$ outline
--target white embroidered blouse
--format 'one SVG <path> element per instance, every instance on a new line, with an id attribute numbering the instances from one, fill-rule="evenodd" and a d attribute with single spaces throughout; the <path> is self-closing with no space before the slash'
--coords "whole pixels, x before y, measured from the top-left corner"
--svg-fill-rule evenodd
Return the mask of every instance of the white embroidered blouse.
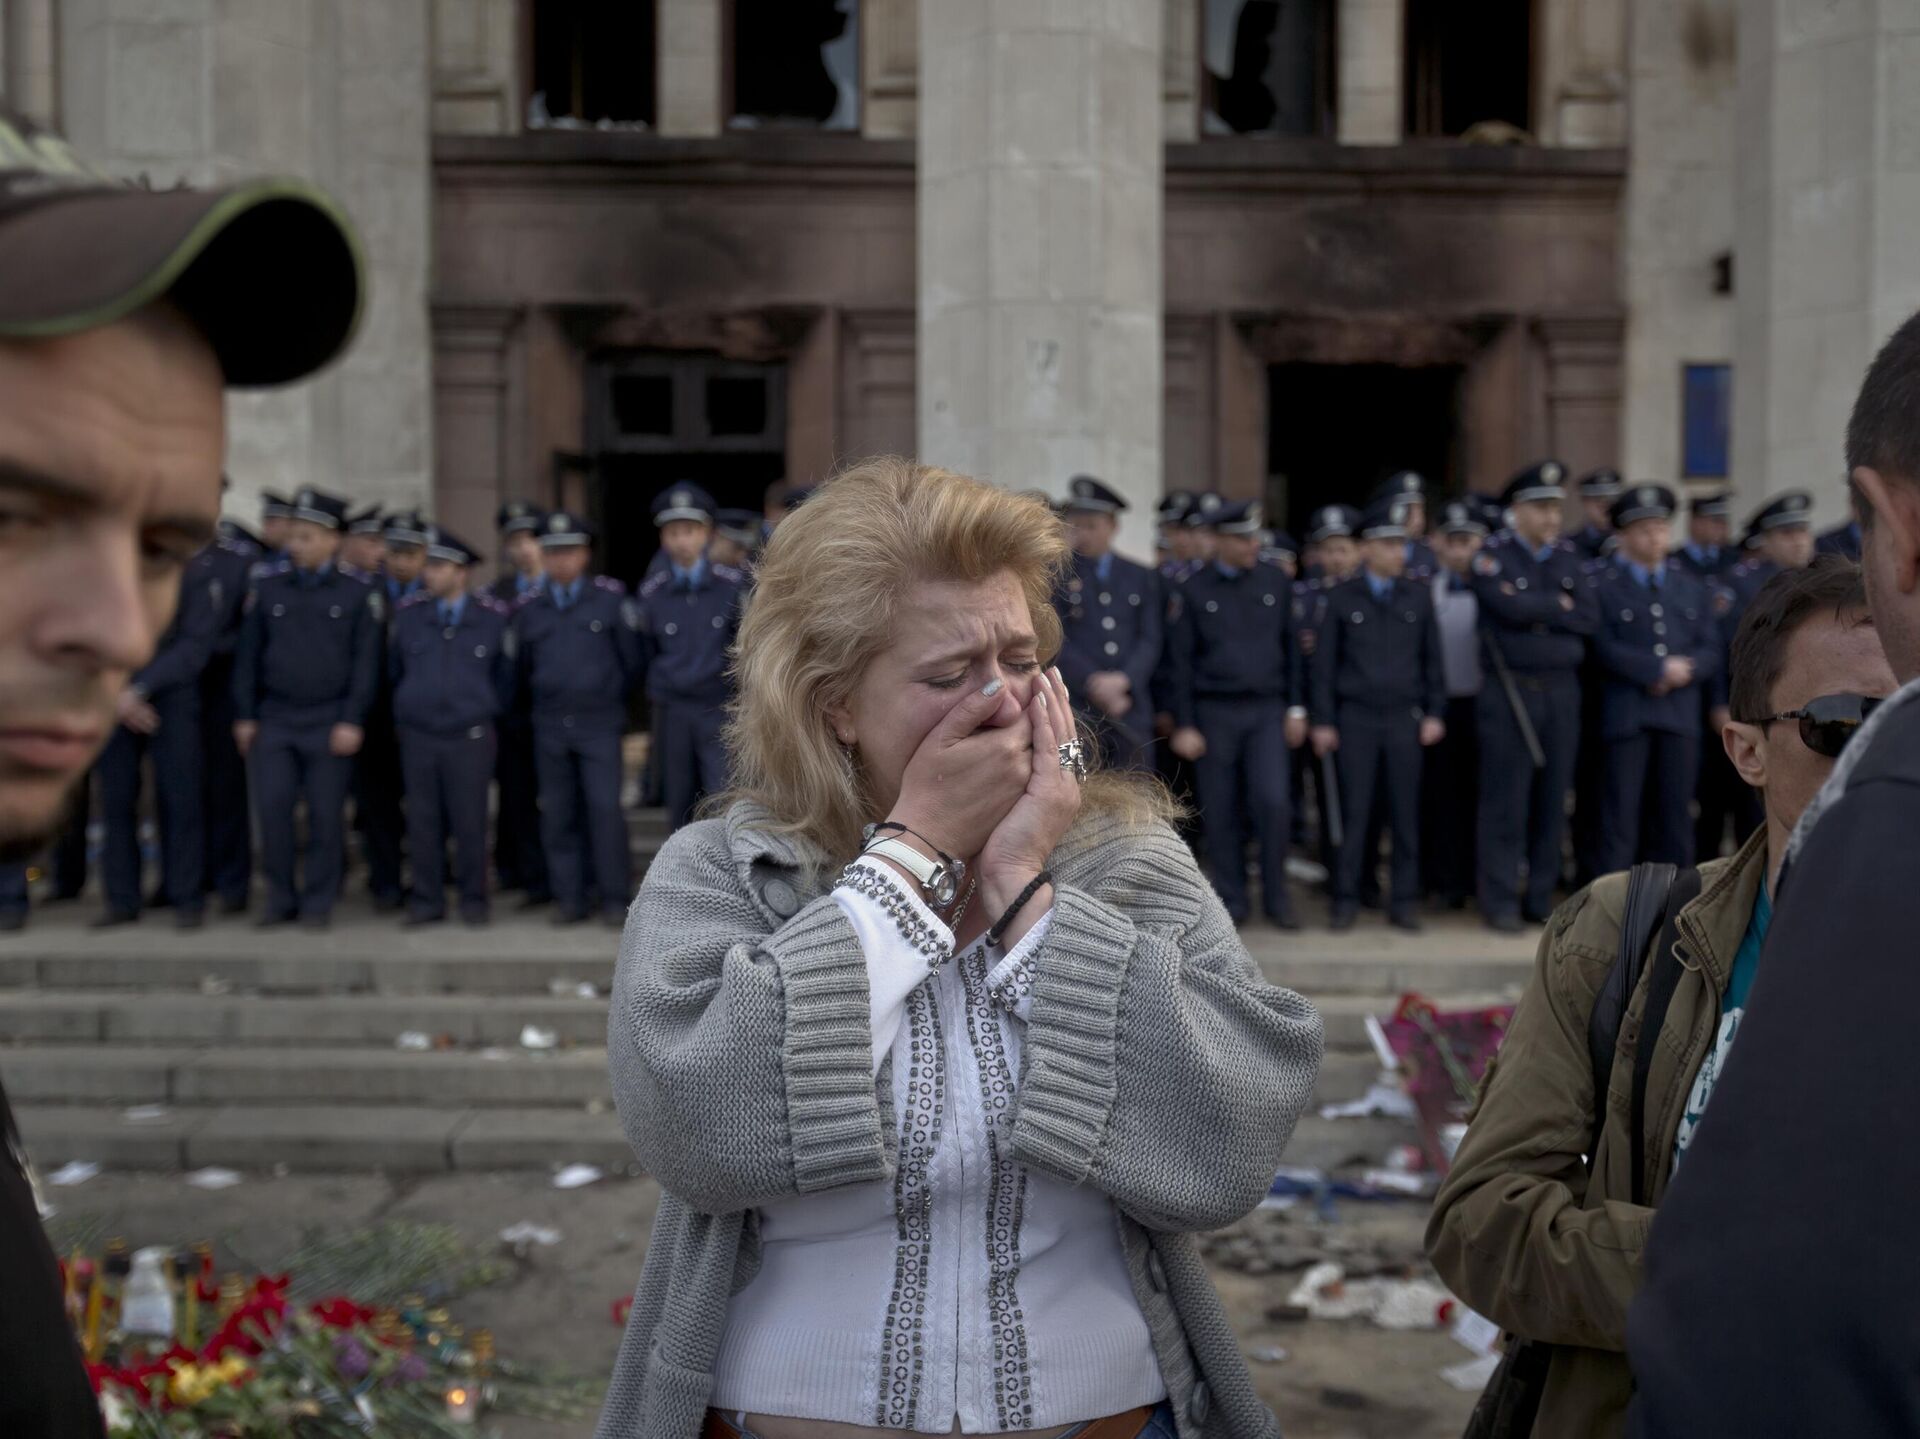
<path id="1" fill-rule="evenodd" d="M 1031 1002 L 1033 963 L 1052 918 L 1044 915 L 1011 952 L 994 962 L 982 937 L 956 956 L 952 932 L 887 864 L 864 858 L 848 867 L 833 894 L 859 938 L 868 971 L 875 1077 L 891 1103 L 898 1144 L 894 1179 L 795 1196 L 758 1211 L 764 1258 L 754 1278 L 731 1298 L 711 1399 L 714 1407 L 928 1433 L 990 1433 L 1062 1425 L 1157 1402 L 1167 1394 L 1123 1257 L 1116 1211 L 1106 1195 L 1015 1164 L 1006 1153 L 1021 1071 L 1022 1033 Z"/>

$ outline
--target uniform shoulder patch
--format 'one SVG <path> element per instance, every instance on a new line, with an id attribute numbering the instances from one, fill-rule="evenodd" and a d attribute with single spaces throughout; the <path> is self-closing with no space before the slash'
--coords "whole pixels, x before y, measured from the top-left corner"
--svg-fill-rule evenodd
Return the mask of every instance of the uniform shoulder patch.
<path id="1" fill-rule="evenodd" d="M 644 581 L 637 593 L 642 597 L 650 597 L 670 581 L 671 572 L 663 569 Z"/>
<path id="2" fill-rule="evenodd" d="M 607 575 L 596 575 L 593 582 L 596 588 L 624 597 L 626 593 L 625 587 L 619 580 Z"/>
<path id="3" fill-rule="evenodd" d="M 536 587 L 519 593 L 512 602 L 510 608 L 513 613 L 517 613 L 532 604 L 544 593 L 544 589 Z"/>
<path id="4" fill-rule="evenodd" d="M 263 560 L 255 564 L 249 572 L 249 578 L 256 582 L 286 574 L 291 569 L 291 562 L 284 559 Z"/>
<path id="5" fill-rule="evenodd" d="M 746 578 L 744 572 L 733 566 L 713 563 L 710 568 L 715 575 L 731 583 L 738 585 L 744 583 Z"/>
<path id="6" fill-rule="evenodd" d="M 430 602 L 433 598 L 426 591 L 420 590 L 409 595 L 399 601 L 398 609 L 403 611 L 414 608 L 422 604 Z"/>
<path id="7" fill-rule="evenodd" d="M 642 633 L 645 627 L 645 613 L 635 598 L 627 597 L 620 601 L 620 610 L 622 621 L 631 632 Z"/>
<path id="8" fill-rule="evenodd" d="M 471 592 L 469 598 L 477 603 L 478 607 L 491 613 L 504 616 L 510 613 L 510 607 L 490 592 L 484 591 Z"/>
<path id="9" fill-rule="evenodd" d="M 1500 560 L 1483 548 L 1473 559 L 1473 572 L 1481 577 L 1490 578 L 1497 576 L 1501 571 Z"/>

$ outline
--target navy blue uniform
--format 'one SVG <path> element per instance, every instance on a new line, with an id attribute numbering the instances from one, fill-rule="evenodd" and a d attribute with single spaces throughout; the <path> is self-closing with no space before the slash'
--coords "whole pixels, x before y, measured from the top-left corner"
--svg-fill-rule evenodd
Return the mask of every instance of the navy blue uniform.
<path id="1" fill-rule="evenodd" d="M 0 930 L 20 929 L 24 924 L 29 910 L 29 895 L 27 866 L 23 863 L 0 863 Z"/>
<path id="2" fill-rule="evenodd" d="M 381 673 L 384 597 L 364 581 L 330 565 L 316 572 L 301 572 L 282 561 L 254 580 L 235 658 L 234 705 L 237 720 L 259 722 L 248 761 L 268 891 L 267 918 L 326 920 L 339 891 L 344 837 L 344 807 L 354 761 L 330 753 L 330 732 L 337 723 L 364 727 Z M 304 797 L 309 817 L 304 872 L 296 887 L 295 805 Z"/>
<path id="3" fill-rule="evenodd" d="M 1844 524 L 1823 532 L 1816 538 L 1815 547 L 1817 553 L 1834 553 L 1858 562 L 1862 557 L 1862 535 L 1857 521 L 1850 520 Z"/>
<path id="4" fill-rule="evenodd" d="M 404 779 L 387 669 L 383 663 L 367 720 L 365 741 L 355 760 L 352 787 L 356 828 L 360 834 L 368 867 L 368 886 L 378 909 L 396 908 L 402 899 L 404 840 L 407 829 L 404 807 Z M 403 585 L 388 576 L 366 575 L 366 579 L 383 590 L 386 627 L 381 637 L 383 653 L 391 641 L 391 627 L 400 607 L 425 591 L 418 579 Z"/>
<path id="5" fill-rule="evenodd" d="M 175 614 L 150 661 L 130 681 L 158 714 L 159 726 L 150 736 L 117 725 L 98 763 L 105 840 L 102 857 L 102 876 L 108 914 L 136 915 L 142 906 L 142 865 L 138 829 L 142 760 L 151 754 L 162 864 L 162 892 L 185 923 L 203 909 L 205 853 L 200 683 L 223 617 L 223 583 L 210 547 L 197 554 L 182 574 Z"/>
<path id="6" fill-rule="evenodd" d="M 1369 853 L 1368 822 L 1377 794 L 1384 794 L 1392 845 L 1391 906 L 1396 914 L 1410 914 L 1420 895 L 1418 804 L 1423 763 L 1418 729 L 1423 718 L 1444 719 L 1446 704 L 1444 672 L 1432 595 L 1426 584 L 1397 577 L 1377 599 L 1365 571 L 1328 589 L 1316 652 L 1309 670 L 1312 723 L 1337 727 L 1340 739 L 1336 760 L 1342 792 L 1344 836 L 1333 887 L 1335 913 L 1348 912 L 1358 903 L 1363 869 L 1377 863 L 1377 851 Z"/>
<path id="7" fill-rule="evenodd" d="M 454 872 L 463 917 L 476 923 L 488 917 L 488 889 L 486 830 L 489 787 L 496 759 L 496 720 L 512 687 L 512 668 L 504 641 L 509 615 L 507 607 L 486 593 L 471 593 L 457 604 L 457 615 L 423 592 L 408 599 L 395 617 L 389 658 L 393 709 L 407 800 L 408 845 L 412 863 L 409 914 L 418 921 L 445 915 L 446 849 L 450 838 L 454 848 Z"/>
<path id="8" fill-rule="evenodd" d="M 1277 923 L 1292 924 L 1284 863 L 1291 838 L 1288 751 L 1284 733 L 1286 710 L 1304 702 L 1301 665 L 1293 627 L 1293 582 L 1281 569 L 1264 563 L 1232 574 L 1217 563 L 1195 570 L 1177 592 L 1169 646 L 1172 712 L 1177 726 L 1200 729 L 1207 748 L 1195 765 L 1206 865 L 1212 884 L 1236 924 L 1249 915 L 1245 858 L 1248 818 L 1259 843 L 1263 909 Z"/>
<path id="9" fill-rule="evenodd" d="M 585 917 L 597 902 L 607 915 L 624 914 L 630 895 L 629 847 L 621 799 L 621 736 L 625 726 L 627 697 L 642 673 L 638 612 L 616 579 L 600 576 L 578 580 L 566 595 L 549 586 L 523 597 L 513 615 L 508 642 L 516 667 L 515 689 L 528 697 L 533 727 L 543 842 L 553 894 L 563 918 Z"/>
<path id="10" fill-rule="evenodd" d="M 1597 603 L 1579 552 L 1570 541 L 1558 541 L 1538 557 L 1510 530 L 1493 536 L 1474 559 L 1471 576 L 1488 661 L 1476 709 L 1480 735 L 1479 898 L 1487 917 L 1523 914 L 1542 922 L 1552 910 L 1554 888 L 1560 879 L 1566 797 L 1574 782 L 1582 719 L 1581 673 L 1588 641 L 1598 625 Z M 1536 769 L 1494 660 L 1503 660 L 1546 761 Z"/>
<path id="11" fill-rule="evenodd" d="M 234 741 L 233 669 L 253 571 L 263 552 L 257 540 L 238 525 L 222 520 L 217 540 L 203 553 L 219 584 L 217 625 L 211 653 L 200 680 L 204 840 L 204 882 L 229 912 L 238 912 L 247 904 L 252 874 L 252 831 L 249 815 L 246 765 Z"/>
<path id="12" fill-rule="evenodd" d="M 1291 754 L 1292 797 L 1295 805 L 1294 839 L 1306 843 L 1302 814 L 1307 786 L 1312 786 L 1320 821 L 1317 849 L 1320 862 L 1327 871 L 1329 890 L 1338 859 L 1326 813 L 1330 801 L 1322 777 L 1322 771 L 1310 745 L 1303 745 Z M 1334 581 L 1321 574 L 1294 583 L 1292 619 L 1294 638 L 1301 665 L 1301 699 L 1306 699 L 1306 677 L 1319 643 L 1319 631 L 1326 614 L 1326 592 Z"/>
<path id="13" fill-rule="evenodd" d="M 655 725 L 652 742 L 658 752 L 663 804 L 671 829 L 688 823 L 701 796 L 723 792 L 727 784 L 727 760 L 720 734 L 730 690 L 727 676 L 728 654 L 737 632 L 746 591 L 744 574 L 732 567 L 714 564 L 702 557 L 690 575 L 676 574 L 671 567 L 645 582 L 635 603 L 640 653 Z"/>
<path id="14" fill-rule="evenodd" d="M 1720 734 L 1710 723 L 1713 709 L 1726 706 L 1729 698 L 1731 645 L 1742 616 L 1765 581 L 1780 570 L 1778 565 L 1757 556 L 1736 562 L 1736 552 L 1729 548 L 1722 551 L 1728 562 L 1717 574 L 1701 576 L 1706 582 L 1720 637 L 1720 666 L 1711 683 L 1698 687 L 1702 716 L 1702 749 L 1697 786 L 1698 814 L 1695 826 L 1695 855 L 1698 862 L 1721 855 L 1729 827 L 1736 850 L 1764 820 L 1760 792 L 1745 784 L 1727 757 Z M 1680 551 L 1670 558 L 1681 561 Z"/>
<path id="15" fill-rule="evenodd" d="M 1591 561 L 1599 560 L 1607 555 L 1615 538 L 1613 532 L 1589 524 L 1567 537 L 1567 541 L 1584 560 Z"/>
<path id="16" fill-rule="evenodd" d="M 540 828 L 537 775 L 528 695 L 516 694 L 497 720 L 497 762 L 498 806 L 495 821 L 494 860 L 501 889 L 524 891 L 529 904 L 544 903 L 552 897 Z M 539 578 L 527 581 L 515 571 L 499 577 L 486 590 L 510 613 L 524 595 L 539 587 Z"/>
<path id="17" fill-rule="evenodd" d="M 1602 873 L 1623 870 L 1640 861 L 1692 864 L 1694 856 L 1689 808 L 1698 771 L 1701 689 L 1711 690 L 1721 670 L 1721 645 L 1709 592 L 1697 578 L 1668 564 L 1652 585 L 1642 584 L 1624 563 L 1614 562 L 1594 578 L 1600 619 L 1594 647 L 1604 678 L 1601 700 L 1601 732 L 1606 751 L 1599 865 Z M 1668 657 L 1689 657 L 1694 663 L 1693 684 L 1662 694 L 1653 693 Z"/>
<path id="18" fill-rule="evenodd" d="M 1128 767 L 1143 765 L 1147 760 L 1154 709 L 1153 679 L 1163 651 L 1165 602 L 1156 572 L 1112 553 L 1097 561 L 1076 554 L 1053 601 L 1062 625 L 1062 646 L 1057 662 L 1077 708 L 1091 732 L 1099 736 L 1108 763 Z M 1121 718 L 1112 718 L 1092 704 L 1085 691 L 1089 676 L 1102 671 L 1124 672 L 1131 684 L 1132 706 Z"/>

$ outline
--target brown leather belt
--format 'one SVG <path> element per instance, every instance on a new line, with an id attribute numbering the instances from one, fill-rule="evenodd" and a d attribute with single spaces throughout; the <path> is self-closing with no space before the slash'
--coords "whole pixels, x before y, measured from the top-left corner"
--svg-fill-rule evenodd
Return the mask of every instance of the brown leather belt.
<path id="1" fill-rule="evenodd" d="M 1073 1439 L 1136 1439 L 1153 1414 L 1152 1406 L 1145 1406 L 1087 1422 L 1084 1428 L 1073 1435 Z M 701 1439 L 738 1439 L 739 1431 L 714 1411 L 709 1408 Z"/>

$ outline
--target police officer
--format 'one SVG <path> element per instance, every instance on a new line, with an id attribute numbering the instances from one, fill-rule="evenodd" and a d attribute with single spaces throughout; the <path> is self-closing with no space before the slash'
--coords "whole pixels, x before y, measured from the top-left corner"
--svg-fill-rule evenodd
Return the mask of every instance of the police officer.
<path id="1" fill-rule="evenodd" d="M 293 503 L 277 492 L 262 490 L 261 497 L 259 538 L 265 552 L 264 559 L 276 561 L 285 557 L 287 536 L 293 515 Z"/>
<path id="2" fill-rule="evenodd" d="M 1588 639 L 1598 627 L 1598 606 L 1577 546 L 1560 537 L 1566 476 L 1560 462 L 1546 459 L 1513 476 L 1502 492 L 1502 509 L 1511 527 L 1489 538 L 1469 568 L 1486 664 L 1476 708 L 1480 737 L 1479 823 L 1479 899 L 1485 923 L 1497 932 L 1518 932 L 1524 920 L 1542 924 L 1548 918 L 1561 874 L 1566 797 L 1574 782 L 1582 719 L 1581 676 Z"/>
<path id="3" fill-rule="evenodd" d="M 1359 565 L 1358 532 L 1362 518 L 1359 510 L 1343 504 L 1324 505 L 1310 516 L 1307 547 L 1303 555 L 1302 580 L 1295 586 L 1293 604 L 1294 635 L 1303 668 L 1303 699 L 1305 692 L 1304 677 L 1316 651 L 1329 588 L 1353 574 Z M 1329 881 L 1338 864 L 1327 808 L 1337 797 L 1327 793 L 1326 767 L 1317 763 L 1310 748 L 1303 745 L 1292 754 L 1293 792 L 1304 809 L 1306 791 L 1311 786 L 1315 795 L 1315 811 L 1319 818 L 1318 852 Z"/>
<path id="4" fill-rule="evenodd" d="M 239 914 L 247 908 L 252 874 L 252 838 L 245 764 L 234 741 L 233 663 L 255 567 L 264 553 L 259 539 L 233 520 L 221 519 L 214 543 L 204 553 L 219 585 L 219 602 L 212 650 L 200 680 L 203 815 L 205 840 L 204 881 L 225 914 Z"/>
<path id="5" fill-rule="evenodd" d="M 438 923 L 445 919 L 446 849 L 451 838 L 461 917 L 469 925 L 484 925 L 489 918 L 486 830 L 489 787 L 495 764 L 496 722 L 514 677 L 504 641 L 510 610 L 490 594 L 469 590 L 470 569 L 479 555 L 455 535 L 431 524 L 427 527 L 422 591 L 405 600 L 395 618 L 389 655 L 395 720 L 406 790 L 411 877 L 407 925 Z"/>
<path id="6" fill-rule="evenodd" d="M 1422 583 L 1433 576 L 1438 566 L 1437 557 L 1427 541 L 1427 513 L 1424 476 L 1413 470 L 1400 470 L 1378 485 L 1369 498 L 1369 506 L 1397 500 L 1404 502 L 1405 524 L 1407 528 L 1405 578 Z"/>
<path id="7" fill-rule="evenodd" d="M 198 928 L 203 920 L 205 851 L 200 686 L 222 616 L 222 582 L 209 545 L 196 555 L 181 574 L 176 611 L 150 662 L 133 676 L 119 697 L 118 723 L 97 765 L 103 824 L 102 876 L 106 905 L 94 928 L 105 928 L 138 920 L 142 903 L 142 861 L 139 833 L 142 760 L 151 755 L 162 867 L 162 891 L 180 929 Z"/>
<path id="8" fill-rule="evenodd" d="M 1172 580 L 1177 573 L 1183 578 L 1187 568 L 1186 562 L 1192 551 L 1186 535 L 1184 520 L 1193 502 L 1193 492 L 1176 488 L 1163 495 L 1156 508 L 1156 569 L 1163 581 Z"/>
<path id="9" fill-rule="evenodd" d="M 551 894 L 538 814 L 538 787 L 529 697 L 523 692 L 514 694 L 496 722 L 498 805 L 495 823 L 494 860 L 501 889 L 523 892 L 520 908 L 534 908 L 549 902 Z M 495 522 L 507 563 L 505 570 L 488 587 L 488 593 L 509 611 L 544 582 L 544 561 L 539 539 L 546 513 L 528 500 L 510 499 L 499 507 Z"/>
<path id="10" fill-rule="evenodd" d="M 643 584 L 637 604 L 646 687 L 656 720 L 653 742 L 659 751 L 662 800 L 672 829 L 689 822 L 700 796 L 721 793 L 727 786 L 727 761 L 721 734 L 729 694 L 728 655 L 739 625 L 746 578 L 739 570 L 713 562 L 705 553 L 711 533 L 713 501 L 699 486 L 678 483 L 657 496 L 651 508 L 670 567 Z"/>
<path id="11" fill-rule="evenodd" d="M 1288 531 L 1270 528 L 1262 532 L 1260 552 L 1260 558 L 1263 563 L 1272 564 L 1281 569 L 1292 579 L 1298 577 L 1300 546 Z"/>
<path id="12" fill-rule="evenodd" d="M 380 505 L 375 504 L 349 514 L 340 559 L 342 565 L 370 579 L 382 572 L 385 553 L 384 531 L 386 524 Z M 394 607 L 390 600 L 389 609 Z"/>
<path id="13" fill-rule="evenodd" d="M 630 893 L 629 847 L 621 799 L 621 740 L 628 697 L 643 671 L 638 611 L 616 579 L 588 575 L 592 530 L 583 518 L 564 509 L 546 515 L 539 535 L 545 558 L 545 582 L 522 597 L 514 611 L 507 641 L 515 667 L 515 687 L 530 702 L 538 780 L 541 829 L 558 924 L 582 923 L 597 905 L 608 927 L 622 926 Z"/>
<path id="14" fill-rule="evenodd" d="M 1425 585 L 1406 580 L 1405 500 L 1394 498 L 1376 502 L 1362 519 L 1362 571 L 1328 588 L 1316 651 L 1309 669 L 1313 748 L 1318 756 L 1337 753 L 1344 836 L 1334 878 L 1331 924 L 1336 931 L 1351 928 L 1359 900 L 1363 869 L 1377 864 L 1377 852 L 1367 839 L 1376 794 L 1384 790 L 1393 857 L 1388 921 L 1398 929 L 1419 930 L 1417 907 L 1420 883 L 1418 810 L 1423 749 L 1444 739 L 1445 683 L 1432 597 Z"/>
<path id="15" fill-rule="evenodd" d="M 326 929 L 341 884 L 344 804 L 381 668 L 385 607 L 382 591 L 339 570 L 336 563 L 347 503 L 310 487 L 295 496 L 287 537 L 288 559 L 271 565 L 253 584 L 236 654 L 234 679 L 235 741 L 248 760 L 268 893 L 262 928 L 298 921 L 310 928 Z M 308 811 L 304 875 L 296 886 L 295 806 L 304 797 Z"/>
<path id="16" fill-rule="evenodd" d="M 1433 598 L 1447 699 L 1445 736 L 1424 764 L 1421 801 L 1423 889 L 1438 896 L 1445 909 L 1460 909 L 1477 884 L 1476 843 L 1478 752 L 1477 708 L 1482 676 L 1477 602 L 1470 580 L 1472 562 L 1489 535 L 1480 506 L 1468 499 L 1449 500 L 1439 508 L 1435 552 L 1441 568 L 1427 583 Z"/>
<path id="17" fill-rule="evenodd" d="M 1211 511 L 1216 555 L 1179 587 L 1169 648 L 1172 658 L 1173 752 L 1194 763 L 1207 870 L 1214 887 L 1235 924 L 1249 917 L 1245 855 L 1248 818 L 1258 840 L 1263 910 L 1282 929 L 1295 929 L 1285 865 L 1291 835 L 1287 751 L 1304 740 L 1306 725 L 1301 667 L 1293 636 L 1291 579 L 1257 559 L 1263 515 L 1257 501 L 1239 501 Z"/>
<path id="18" fill-rule="evenodd" d="M 1360 556 L 1358 536 L 1362 520 L 1361 511 L 1343 504 L 1332 504 L 1316 510 L 1311 517 L 1308 532 L 1308 548 L 1303 569 L 1307 579 L 1336 583 L 1352 576 L 1359 568 Z"/>
<path id="19" fill-rule="evenodd" d="M 1816 552 L 1837 554 L 1858 562 L 1862 552 L 1862 535 L 1858 521 L 1850 518 L 1847 522 L 1822 532 L 1816 540 Z"/>
<path id="20" fill-rule="evenodd" d="M 1700 688 L 1711 685 L 1720 668 L 1721 647 L 1708 588 L 1691 574 L 1667 562 L 1674 492 L 1661 484 L 1635 484 L 1615 499 L 1610 515 L 1618 540 L 1617 552 L 1598 574 L 1596 589 L 1600 613 L 1594 648 L 1603 674 L 1602 735 L 1606 747 L 1600 872 L 1621 871 L 1640 861 L 1692 864 L 1694 839 L 1689 810 L 1696 783 L 1700 737 Z"/>
<path id="21" fill-rule="evenodd" d="M 1731 491 L 1719 490 L 1695 497 L 1689 505 L 1688 541 L 1671 554 L 1672 563 L 1712 586 L 1739 560 L 1729 543 L 1730 517 L 1732 500 Z"/>
<path id="22" fill-rule="evenodd" d="M 1129 507 L 1124 498 L 1095 477 L 1080 475 L 1070 480 L 1064 509 L 1073 558 L 1053 599 L 1063 632 L 1058 664 L 1079 712 L 1092 733 L 1098 736 L 1108 763 L 1125 767 L 1139 767 L 1147 761 L 1152 708 L 1151 680 L 1162 653 L 1165 604 L 1157 573 L 1112 551 L 1119 515 Z"/>
<path id="23" fill-rule="evenodd" d="M 0 933 L 18 932 L 25 927 L 29 912 L 29 891 L 27 865 L 23 862 L 0 862 Z"/>
<path id="24" fill-rule="evenodd" d="M 1579 480 L 1577 489 L 1584 517 L 1583 526 L 1568 538 L 1585 561 L 1599 559 L 1608 553 L 1612 536 L 1610 509 L 1622 490 L 1619 474 L 1614 470 L 1602 468 L 1591 472 Z"/>
<path id="25" fill-rule="evenodd" d="M 715 563 L 739 571 L 750 585 L 757 551 L 761 543 L 761 519 L 755 511 L 739 508 L 725 508 L 716 510 L 714 532 L 708 546 L 708 554 Z"/>
<path id="26" fill-rule="evenodd" d="M 399 911 L 404 899 L 403 860 L 406 823 L 404 808 L 404 778 L 394 721 L 390 678 L 384 664 L 378 678 L 375 701 L 368 715 L 366 740 L 357 759 L 353 787 L 355 815 L 368 867 L 368 885 L 376 914 Z M 367 577 L 384 588 L 388 626 L 406 601 L 424 591 L 422 575 L 429 524 L 417 509 L 390 512 L 382 521 L 380 575 Z M 391 636 L 383 634 L 383 653 Z"/>

